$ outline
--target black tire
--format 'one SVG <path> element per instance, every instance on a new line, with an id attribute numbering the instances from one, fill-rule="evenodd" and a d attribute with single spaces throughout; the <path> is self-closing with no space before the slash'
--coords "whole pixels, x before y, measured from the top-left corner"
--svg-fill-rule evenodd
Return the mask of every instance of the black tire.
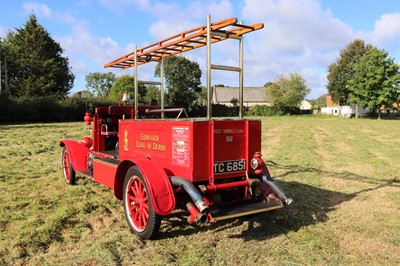
<path id="1" fill-rule="evenodd" d="M 142 239 L 152 239 L 156 237 L 159 231 L 161 222 L 161 218 L 153 209 L 151 200 L 149 196 L 147 185 L 139 169 L 135 165 L 128 170 L 128 171 L 125 177 L 123 189 L 123 201 L 125 216 L 131 231 Z"/>
<path id="2" fill-rule="evenodd" d="M 62 157 L 62 165 L 64 178 L 67 184 L 72 185 L 74 185 L 76 180 L 76 173 L 72 166 L 71 162 L 70 161 L 69 153 L 66 147 L 63 148 Z"/>

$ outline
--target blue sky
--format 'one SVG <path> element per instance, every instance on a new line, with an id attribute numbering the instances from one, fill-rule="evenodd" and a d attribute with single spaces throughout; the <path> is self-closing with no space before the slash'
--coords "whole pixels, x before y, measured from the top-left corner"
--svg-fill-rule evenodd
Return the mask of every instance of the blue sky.
<path id="1" fill-rule="evenodd" d="M 136 44 L 139 48 L 182 31 L 205 24 L 207 15 L 210 14 L 212 21 L 235 17 L 247 24 L 264 22 L 264 29 L 245 36 L 244 67 L 244 78 L 245 86 L 262 86 L 268 81 L 273 81 L 278 75 L 297 72 L 304 77 L 312 91 L 307 98 L 315 98 L 326 92 L 327 77 L 327 67 L 338 58 L 340 50 L 357 37 L 382 49 L 386 49 L 396 62 L 400 64 L 400 0 L 227 0 L 178 1 L 156 0 L 76 0 L 62 1 L 46 0 L 30 1 L 14 0 L 2 2 L 0 12 L 0 37 L 4 37 L 8 31 L 23 26 L 32 12 L 37 16 L 39 22 L 64 49 L 64 54 L 69 57 L 71 67 L 76 77 L 73 92 L 85 90 L 85 76 L 91 72 L 103 72 L 112 71 L 118 75 L 133 74 L 133 69 L 125 70 L 103 69 L 104 64 L 131 51 Z M 227 41 L 216 45 L 212 50 L 213 63 L 224 65 L 238 66 L 237 41 Z M 238 85 L 237 73 L 212 71 L 212 84 Z M 205 85 L 205 47 L 183 54 L 190 59 L 199 62 L 203 72 L 202 81 Z M 139 80 L 154 80 L 154 63 L 139 67 Z"/>

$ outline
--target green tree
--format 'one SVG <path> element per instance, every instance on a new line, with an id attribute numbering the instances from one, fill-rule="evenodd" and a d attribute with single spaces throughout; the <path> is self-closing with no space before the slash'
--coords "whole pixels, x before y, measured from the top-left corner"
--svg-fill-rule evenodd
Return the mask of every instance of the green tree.
<path id="1" fill-rule="evenodd" d="M 312 99 L 308 101 L 312 104 L 312 108 L 315 109 L 320 109 L 322 107 L 326 107 L 326 98 L 327 94 L 324 94 L 322 95 L 316 99 Z"/>
<path id="2" fill-rule="evenodd" d="M 166 83 L 166 87 L 168 92 L 168 96 L 167 103 L 171 105 L 183 107 L 190 109 L 194 104 L 197 97 L 196 93 L 201 92 L 200 83 L 201 85 L 200 77 L 201 79 L 201 71 L 198 63 L 193 62 L 182 56 L 172 56 L 164 59 L 164 75 Z M 156 65 L 155 76 L 160 76 L 160 63 Z"/>
<path id="3" fill-rule="evenodd" d="M 146 95 L 142 98 L 144 103 L 149 104 L 151 104 L 157 102 L 157 105 L 160 105 L 161 95 L 160 91 L 158 86 L 153 85 L 150 85 L 146 86 Z"/>
<path id="4" fill-rule="evenodd" d="M 86 88 L 93 93 L 98 97 L 103 98 L 107 97 L 112 86 L 116 78 L 116 75 L 111 72 L 103 73 L 97 72 L 93 72 L 95 73 L 90 73 L 86 76 L 85 81 L 86 79 Z"/>
<path id="5" fill-rule="evenodd" d="M 367 50 L 372 48 L 372 46 L 368 44 L 366 45 L 364 41 L 359 39 L 357 39 L 352 42 L 346 45 L 346 47 L 340 51 L 340 55 L 338 59 L 328 67 L 328 84 L 327 86 L 329 94 L 332 95 L 333 100 L 341 105 L 347 104 L 350 92 L 347 88 L 347 82 L 352 78 L 354 71 L 354 65 L 357 63 Z"/>
<path id="6" fill-rule="evenodd" d="M 134 77 L 133 77 L 129 75 L 124 75 L 115 79 L 107 97 L 107 98 L 118 101 L 119 100 L 121 95 L 125 92 L 129 94 L 131 99 L 133 100 L 134 98 L 135 88 L 134 81 Z M 146 88 L 143 84 L 139 84 L 138 88 L 139 96 L 138 94 L 139 100 L 138 98 L 139 102 L 143 102 L 143 99 L 146 94 Z"/>
<path id="7" fill-rule="evenodd" d="M 264 86 L 264 87 L 268 87 L 274 83 L 269 81 L 265 83 Z"/>
<path id="8" fill-rule="evenodd" d="M 387 51 L 378 49 L 374 47 L 368 50 L 354 67 L 354 73 L 351 80 L 347 84 L 347 88 L 350 92 L 349 101 L 352 103 L 371 108 L 372 110 L 376 110 L 378 114 L 378 119 L 380 119 L 380 107 L 384 106 L 392 106 L 393 103 L 400 101 L 400 66 L 394 63 L 394 59 L 389 57 Z"/>
<path id="9" fill-rule="evenodd" d="M 302 100 L 304 100 L 306 95 L 310 92 L 310 90 L 306 83 L 304 79 L 300 74 L 296 73 L 291 73 L 287 75 L 282 75 L 278 76 L 274 83 L 267 83 L 271 85 L 266 88 L 268 96 L 272 103 L 273 103 L 274 107 L 287 113 L 291 113 L 299 108 Z"/>
<path id="10" fill-rule="evenodd" d="M 24 96 L 42 96 L 55 95 L 61 97 L 65 97 L 69 92 L 73 86 L 74 76 L 69 67 L 69 62 L 68 58 L 62 56 L 63 50 L 59 43 L 55 42 L 44 28 L 38 22 L 35 15 L 31 15 L 23 27 L 17 28 L 15 33 L 10 32 L 7 36 L 1 43 L 2 46 L 0 60 L 7 60 L 8 76 L 8 85 L 10 94 L 17 97 Z"/>
<path id="11" fill-rule="evenodd" d="M 84 91 L 79 91 L 73 94 L 72 97 L 81 98 L 94 98 L 94 97 L 93 93 L 87 90 L 82 90 Z"/>
<path id="12" fill-rule="evenodd" d="M 235 97 L 231 99 L 230 102 L 231 103 L 233 107 L 237 107 L 239 104 L 239 99 Z"/>

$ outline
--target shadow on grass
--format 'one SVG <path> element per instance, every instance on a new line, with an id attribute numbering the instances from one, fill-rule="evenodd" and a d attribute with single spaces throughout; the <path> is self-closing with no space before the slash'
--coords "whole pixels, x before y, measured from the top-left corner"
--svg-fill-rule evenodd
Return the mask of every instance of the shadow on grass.
<path id="1" fill-rule="evenodd" d="M 211 230 L 216 233 L 248 223 L 248 228 L 237 235 L 232 235 L 229 237 L 238 238 L 242 238 L 246 240 L 263 240 L 274 237 L 281 234 L 285 234 L 291 231 L 296 231 L 305 226 L 327 221 L 328 217 L 327 213 L 334 210 L 335 206 L 345 201 L 351 200 L 356 195 L 336 192 L 318 188 L 297 182 L 286 182 L 280 181 L 279 183 L 291 194 L 295 201 L 292 204 L 285 208 L 252 216 L 223 221 L 201 227 L 187 225 L 186 218 L 186 212 L 182 211 L 176 211 L 163 221 L 164 227 L 159 237 L 162 238 L 172 238 L 181 235 L 188 235 L 203 231 Z"/>
<path id="2" fill-rule="evenodd" d="M 179 236 L 189 235 L 204 231 L 211 230 L 214 234 L 228 229 L 237 227 L 247 223 L 247 229 L 229 237 L 234 238 L 241 238 L 247 241 L 254 240 L 266 240 L 290 232 L 295 232 L 303 227 L 326 222 L 329 218 L 329 212 L 333 211 L 342 203 L 351 200 L 358 195 L 365 192 L 375 190 L 387 186 L 399 186 L 399 180 L 387 180 L 381 181 L 368 177 L 348 172 L 329 172 L 314 168 L 304 167 L 297 165 L 280 165 L 274 162 L 270 161 L 267 163 L 275 168 L 284 169 L 284 173 L 277 177 L 281 177 L 296 173 L 309 172 L 313 172 L 319 175 L 328 175 L 345 180 L 355 180 L 373 185 L 373 188 L 364 189 L 353 193 L 344 193 L 321 188 L 294 181 L 290 182 L 279 181 L 282 187 L 291 194 L 294 199 L 293 203 L 285 208 L 252 216 L 223 221 L 201 227 L 187 225 L 186 219 L 187 215 L 185 210 L 176 211 L 163 221 L 163 227 L 161 232 L 159 238 L 173 238 Z"/>
<path id="3" fill-rule="evenodd" d="M 395 178 L 389 180 L 387 179 L 378 179 L 371 177 L 357 174 L 346 171 L 340 172 L 334 172 L 322 170 L 317 168 L 309 167 L 305 167 L 298 165 L 281 165 L 273 161 L 266 161 L 266 164 L 270 167 L 276 169 L 284 170 L 285 172 L 283 174 L 275 176 L 278 179 L 292 174 L 303 173 L 314 173 L 318 175 L 332 176 L 333 177 L 345 180 L 357 181 L 374 185 L 374 184 L 379 185 L 383 184 L 388 185 L 395 185 L 396 183 L 400 184 L 400 180 L 395 177 Z"/>

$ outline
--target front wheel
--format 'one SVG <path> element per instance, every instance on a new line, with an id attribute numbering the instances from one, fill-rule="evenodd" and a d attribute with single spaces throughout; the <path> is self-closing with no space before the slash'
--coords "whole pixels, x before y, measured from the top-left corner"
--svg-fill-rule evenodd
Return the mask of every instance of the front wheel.
<path id="1" fill-rule="evenodd" d="M 125 215 L 129 226 L 132 232 L 143 239 L 153 239 L 158 233 L 161 222 L 161 217 L 155 213 L 154 209 L 153 209 L 147 186 L 141 173 L 137 167 L 133 166 L 128 171 L 125 177 L 123 191 L 123 199 Z"/>
<path id="2" fill-rule="evenodd" d="M 75 178 L 76 174 L 75 171 L 72 166 L 71 161 L 70 163 L 69 153 L 66 147 L 64 147 L 62 154 L 62 161 L 63 173 L 66 183 L 70 185 L 74 185 L 75 183 Z"/>

